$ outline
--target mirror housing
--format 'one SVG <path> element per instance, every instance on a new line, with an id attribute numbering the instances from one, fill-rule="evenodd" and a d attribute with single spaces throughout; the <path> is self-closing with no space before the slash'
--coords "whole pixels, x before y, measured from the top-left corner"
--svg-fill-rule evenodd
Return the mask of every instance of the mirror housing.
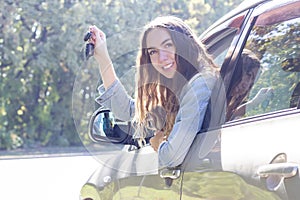
<path id="1" fill-rule="evenodd" d="M 100 108 L 94 112 L 90 120 L 89 125 L 89 136 L 91 140 L 97 143 L 102 142 L 107 142 L 121 144 L 119 143 L 126 144 L 133 144 L 134 142 L 132 138 L 133 132 L 130 122 L 127 122 L 117 121 L 111 111 L 107 109 Z"/>

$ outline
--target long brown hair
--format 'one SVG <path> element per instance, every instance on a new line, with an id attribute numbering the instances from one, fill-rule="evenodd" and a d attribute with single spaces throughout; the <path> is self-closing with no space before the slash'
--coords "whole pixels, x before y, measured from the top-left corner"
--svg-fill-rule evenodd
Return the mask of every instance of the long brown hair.
<path id="1" fill-rule="evenodd" d="M 184 23 L 180 18 L 170 16 L 156 18 L 146 26 L 141 37 L 140 49 L 138 54 L 136 63 L 137 67 L 136 88 L 136 114 L 135 119 L 140 126 L 147 126 L 148 122 L 147 122 L 149 115 L 162 115 L 158 112 L 157 106 L 163 109 L 164 116 L 160 116 L 161 120 L 165 122 L 163 126 L 158 128 L 164 131 L 166 136 L 168 136 L 172 129 L 179 107 L 179 102 L 178 98 L 183 87 L 194 75 L 203 70 L 203 68 L 217 69 L 211 58 L 207 55 L 206 50 L 199 41 L 188 25 Z M 175 46 L 176 50 L 175 57 L 177 65 L 177 72 L 174 78 L 169 79 L 160 74 L 152 65 L 147 49 L 146 40 L 149 32 L 157 28 L 162 28 L 168 31 Z"/>

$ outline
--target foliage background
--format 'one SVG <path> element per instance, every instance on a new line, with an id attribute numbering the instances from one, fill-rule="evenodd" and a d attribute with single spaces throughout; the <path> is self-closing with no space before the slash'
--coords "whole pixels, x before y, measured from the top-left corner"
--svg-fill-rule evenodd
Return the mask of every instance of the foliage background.
<path id="1" fill-rule="evenodd" d="M 96 87 L 101 82 L 93 58 L 87 63 L 83 61 L 83 37 L 89 25 L 94 24 L 102 28 L 107 35 L 109 49 L 118 75 L 123 78 L 124 82 L 133 81 L 132 75 L 127 73 L 135 63 L 135 51 L 138 47 L 138 34 L 140 29 L 150 20 L 160 15 L 174 15 L 183 19 L 199 34 L 220 17 L 238 5 L 242 0 L 175 0 L 165 1 L 159 0 L 155 1 L 143 0 L 103 0 L 99 1 L 81 0 L 4 0 L 0 5 L 1 12 L 0 17 L 0 149 L 12 150 L 17 148 L 62 147 L 78 146 L 88 141 L 81 140 L 86 135 L 89 118 L 95 108 L 94 99 L 96 95 Z"/>

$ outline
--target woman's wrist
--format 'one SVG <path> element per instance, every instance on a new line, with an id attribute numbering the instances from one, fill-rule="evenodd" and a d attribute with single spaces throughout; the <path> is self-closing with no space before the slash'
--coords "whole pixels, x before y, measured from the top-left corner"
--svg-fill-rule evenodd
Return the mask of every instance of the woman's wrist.
<path id="1" fill-rule="evenodd" d="M 109 55 L 105 56 L 96 55 L 94 56 L 99 66 L 99 68 L 101 75 L 105 75 L 103 74 L 107 72 L 108 71 L 112 71 L 109 69 L 113 67 L 112 62 L 109 56 L 107 56 Z"/>
<path id="2" fill-rule="evenodd" d="M 109 88 L 113 82 L 117 79 L 114 68 L 113 67 L 112 62 L 109 60 L 105 61 L 98 62 L 99 64 L 99 70 L 102 78 L 103 84 L 105 89 Z"/>
<path id="3" fill-rule="evenodd" d="M 96 53 L 95 51 L 94 57 L 99 64 L 102 65 L 106 65 L 110 63 L 111 63 L 111 59 L 108 52 L 106 51 L 108 50 L 101 50 L 101 51 Z"/>

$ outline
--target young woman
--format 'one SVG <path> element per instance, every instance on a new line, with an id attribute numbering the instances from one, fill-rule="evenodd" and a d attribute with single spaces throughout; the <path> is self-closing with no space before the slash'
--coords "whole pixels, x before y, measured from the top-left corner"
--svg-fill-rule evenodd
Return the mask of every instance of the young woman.
<path id="1" fill-rule="evenodd" d="M 89 30 L 92 34 L 91 42 L 95 45 L 94 56 L 99 65 L 100 72 L 103 82 L 103 86 L 99 88 L 100 96 L 95 100 L 99 103 L 110 109 L 114 114 L 118 118 L 125 121 L 134 120 L 137 126 L 135 138 L 145 138 L 152 128 L 155 130 L 154 136 L 150 139 L 150 143 L 154 150 L 158 152 L 159 163 L 160 167 L 174 167 L 181 164 L 191 145 L 197 133 L 201 128 L 206 110 L 214 83 L 218 75 L 218 69 L 207 54 L 205 49 L 190 28 L 181 19 L 170 16 L 158 17 L 146 25 L 142 34 L 140 47 L 136 62 L 137 71 L 136 78 L 136 89 L 135 100 L 128 96 L 124 88 L 117 77 L 107 50 L 105 34 L 95 26 L 91 26 Z"/>

